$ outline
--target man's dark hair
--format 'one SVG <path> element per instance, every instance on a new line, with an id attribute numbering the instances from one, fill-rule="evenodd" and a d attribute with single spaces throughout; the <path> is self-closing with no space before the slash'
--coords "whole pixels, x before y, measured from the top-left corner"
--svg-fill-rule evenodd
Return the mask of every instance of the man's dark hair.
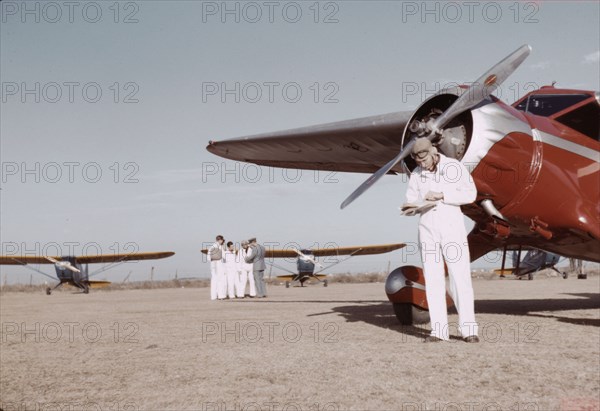
<path id="1" fill-rule="evenodd" d="M 224 237 L 222 235 L 218 235 L 217 237 L 216 235 L 216 241 L 223 240 L 224 242 Z"/>
<path id="2" fill-rule="evenodd" d="M 229 246 L 233 245 L 233 242 L 229 241 L 227 244 L 227 247 L 231 247 Z"/>

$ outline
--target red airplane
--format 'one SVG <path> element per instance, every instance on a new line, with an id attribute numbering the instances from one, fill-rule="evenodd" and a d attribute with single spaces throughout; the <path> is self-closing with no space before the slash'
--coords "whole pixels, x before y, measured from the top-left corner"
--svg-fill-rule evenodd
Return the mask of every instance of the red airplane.
<path id="1" fill-rule="evenodd" d="M 558 88 L 547 86 L 531 92 L 510 106 L 491 94 L 529 55 L 531 47 L 525 44 L 489 70 L 471 85 L 443 90 L 425 101 L 413 112 L 400 112 L 210 143 L 207 150 L 221 157 L 268 166 L 299 169 L 375 173 L 342 203 L 343 209 L 385 174 L 409 173 L 417 166 L 409 155 L 415 137 L 428 137 L 444 155 L 458 159 L 470 170 L 478 191 L 476 202 L 463 208 L 463 212 L 477 223 L 468 236 L 471 257 L 473 261 L 496 249 L 519 246 L 539 249 L 569 257 L 600 262 L 600 96 L 599 92 Z M 405 266 L 394 270 L 387 279 L 386 292 L 400 321 L 407 324 L 422 318 L 427 308 L 424 279 L 420 267 Z"/>

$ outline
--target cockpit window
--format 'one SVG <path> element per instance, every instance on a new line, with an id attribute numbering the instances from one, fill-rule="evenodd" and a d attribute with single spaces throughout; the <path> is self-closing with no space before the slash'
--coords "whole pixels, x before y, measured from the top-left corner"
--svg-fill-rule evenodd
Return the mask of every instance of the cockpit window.
<path id="1" fill-rule="evenodd" d="M 596 140 L 600 141 L 600 105 L 594 101 L 580 107 L 561 116 L 555 119 L 559 122 L 571 128 Z"/>
<path id="2" fill-rule="evenodd" d="M 590 96 L 586 94 L 565 94 L 561 95 L 541 94 L 536 95 L 531 95 L 516 106 L 516 109 L 537 115 L 546 117 L 554 114 L 580 102 L 586 99 L 590 98 Z"/>

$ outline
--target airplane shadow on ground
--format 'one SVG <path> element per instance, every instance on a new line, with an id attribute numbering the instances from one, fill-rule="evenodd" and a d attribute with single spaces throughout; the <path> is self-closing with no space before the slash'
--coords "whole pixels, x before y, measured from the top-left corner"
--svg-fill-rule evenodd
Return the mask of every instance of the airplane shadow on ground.
<path id="1" fill-rule="evenodd" d="M 553 318 L 560 322 L 587 326 L 600 327 L 600 319 L 594 318 L 577 318 L 550 314 L 544 312 L 592 309 L 600 309 L 600 294 L 592 293 L 583 293 L 579 294 L 564 294 L 572 296 L 581 297 L 576 299 L 570 298 L 514 300 L 475 300 L 475 314 L 486 314 L 515 315 L 527 317 L 546 318 Z M 334 307 L 332 311 L 341 315 L 349 322 L 363 322 L 417 337 L 424 337 L 428 335 L 428 331 L 417 326 L 404 326 L 399 323 L 394 314 L 391 302 L 380 302 L 376 304 L 362 305 L 347 305 Z"/>

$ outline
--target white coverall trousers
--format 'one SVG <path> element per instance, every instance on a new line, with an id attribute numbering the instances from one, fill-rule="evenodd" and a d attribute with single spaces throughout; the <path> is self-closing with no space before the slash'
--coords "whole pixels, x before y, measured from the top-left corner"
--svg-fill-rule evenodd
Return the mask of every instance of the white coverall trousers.
<path id="1" fill-rule="evenodd" d="M 245 293 L 246 286 L 249 281 L 249 295 L 255 298 L 256 294 L 256 289 L 254 281 L 252 266 L 250 264 L 250 268 L 242 268 L 239 275 L 240 279 L 239 286 L 239 290 L 238 297 L 244 297 Z"/>
<path id="2" fill-rule="evenodd" d="M 239 289 L 239 281 L 237 269 L 237 264 L 234 262 L 226 262 L 224 265 L 226 273 L 226 282 L 227 296 L 231 299 L 236 298 L 236 290 Z"/>
<path id="3" fill-rule="evenodd" d="M 225 298 L 225 294 L 222 289 L 222 286 L 224 282 L 223 264 L 221 260 L 214 260 L 210 262 L 211 274 L 211 300 L 214 300 L 218 298 Z"/>
<path id="4" fill-rule="evenodd" d="M 449 293 L 455 303 L 459 316 L 459 324 L 458 329 L 463 337 L 477 335 L 478 329 L 474 313 L 474 299 L 470 268 L 470 257 L 465 227 L 462 217 L 449 219 L 441 211 L 439 206 L 427 212 L 421 219 L 426 219 L 424 224 L 422 220 L 419 225 L 419 241 L 424 270 L 426 293 L 431 321 L 432 335 L 445 340 L 449 340 L 449 330 L 446 301 L 446 288 L 444 260 L 448 269 L 449 277 Z"/>

